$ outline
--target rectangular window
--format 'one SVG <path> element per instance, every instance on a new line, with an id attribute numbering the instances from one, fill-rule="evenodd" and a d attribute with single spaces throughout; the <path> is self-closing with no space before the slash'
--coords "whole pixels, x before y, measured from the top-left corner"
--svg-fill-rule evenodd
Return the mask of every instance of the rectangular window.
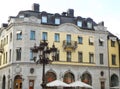
<path id="1" fill-rule="evenodd" d="M 112 65 L 116 65 L 116 55 L 113 54 L 112 57 Z"/>
<path id="2" fill-rule="evenodd" d="M 94 54 L 93 53 L 89 53 L 89 63 L 94 63 Z"/>
<path id="3" fill-rule="evenodd" d="M 0 67 L 2 64 L 2 56 L 0 56 Z"/>
<path id="4" fill-rule="evenodd" d="M 82 27 L 82 21 L 77 21 L 77 26 Z"/>
<path id="5" fill-rule="evenodd" d="M 60 41 L 60 37 L 58 33 L 55 33 L 54 40 L 55 38 L 55 42 L 59 42 Z"/>
<path id="6" fill-rule="evenodd" d="M 78 43 L 81 44 L 83 43 L 83 38 L 82 37 L 78 37 Z"/>
<path id="7" fill-rule="evenodd" d="M 8 56 L 8 52 L 6 52 L 5 64 L 6 63 L 7 63 Z"/>
<path id="8" fill-rule="evenodd" d="M 94 44 L 94 40 L 93 37 L 90 37 L 89 40 L 89 45 L 93 45 Z"/>
<path id="9" fill-rule="evenodd" d="M 17 40 L 22 40 L 22 31 L 17 31 Z"/>
<path id="10" fill-rule="evenodd" d="M 67 45 L 71 45 L 71 35 L 67 35 L 66 41 L 67 39 Z"/>
<path id="11" fill-rule="evenodd" d="M 7 42 L 6 42 L 8 45 L 8 35 L 6 39 Z"/>
<path id="12" fill-rule="evenodd" d="M 35 31 L 30 31 L 30 40 L 35 40 Z"/>
<path id="13" fill-rule="evenodd" d="M 78 62 L 83 62 L 83 56 L 82 52 L 78 52 Z"/>
<path id="14" fill-rule="evenodd" d="M 47 23 L 47 16 L 42 16 L 42 23 Z"/>
<path id="15" fill-rule="evenodd" d="M 87 26 L 90 30 L 92 27 L 92 22 L 87 22 Z"/>
<path id="16" fill-rule="evenodd" d="M 60 18 L 55 18 L 55 24 L 58 25 L 60 24 Z"/>
<path id="17" fill-rule="evenodd" d="M 111 47 L 115 47 L 115 41 L 111 40 Z"/>
<path id="18" fill-rule="evenodd" d="M 71 52 L 67 52 L 67 62 L 71 62 Z"/>
<path id="19" fill-rule="evenodd" d="M 47 32 L 43 32 L 42 35 L 42 40 L 47 40 Z"/>
<path id="20" fill-rule="evenodd" d="M 33 59 L 33 53 L 31 49 L 30 51 L 30 61 L 34 60 Z"/>
<path id="21" fill-rule="evenodd" d="M 103 46 L 104 40 L 103 39 L 99 39 L 99 46 Z"/>
<path id="22" fill-rule="evenodd" d="M 12 40 L 12 33 L 10 33 L 10 43 Z"/>
<path id="23" fill-rule="evenodd" d="M 9 62 L 11 62 L 11 57 L 12 53 L 11 52 L 11 48 L 9 51 Z"/>
<path id="24" fill-rule="evenodd" d="M 58 50 L 55 56 L 55 61 L 59 61 L 59 52 Z"/>
<path id="25" fill-rule="evenodd" d="M 103 59 L 103 53 L 100 53 L 99 56 L 100 60 L 100 64 L 104 64 Z"/>
<path id="26" fill-rule="evenodd" d="M 21 60 L 21 48 L 17 48 L 16 51 L 16 60 L 19 61 Z"/>
<path id="27" fill-rule="evenodd" d="M 3 63 L 4 65 L 6 61 L 5 60 L 5 52 L 3 55 Z"/>

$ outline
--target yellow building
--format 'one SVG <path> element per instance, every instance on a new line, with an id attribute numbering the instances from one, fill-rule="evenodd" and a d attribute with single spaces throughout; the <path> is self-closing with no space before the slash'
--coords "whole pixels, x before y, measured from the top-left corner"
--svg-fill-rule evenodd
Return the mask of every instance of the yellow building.
<path id="1" fill-rule="evenodd" d="M 110 85 L 112 87 L 120 85 L 119 84 L 119 76 L 118 78 L 119 75 L 116 75 L 116 73 L 117 71 L 114 70 L 120 70 L 120 57 L 119 59 L 120 55 L 120 52 L 119 54 L 120 50 L 119 45 L 120 45 L 119 40 L 117 37 L 111 34 L 109 34 L 108 39 L 108 58 L 109 66 L 109 70 L 110 82 L 111 80 Z M 120 71 L 118 71 L 118 72 L 120 75 Z"/>

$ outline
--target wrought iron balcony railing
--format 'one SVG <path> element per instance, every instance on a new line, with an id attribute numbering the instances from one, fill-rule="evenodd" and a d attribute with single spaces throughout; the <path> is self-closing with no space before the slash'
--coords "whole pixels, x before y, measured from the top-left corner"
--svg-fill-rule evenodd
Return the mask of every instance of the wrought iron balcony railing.
<path id="1" fill-rule="evenodd" d="M 77 41 L 71 41 L 69 42 L 66 40 L 63 41 L 63 46 L 64 50 L 69 51 L 74 51 L 77 47 Z"/>

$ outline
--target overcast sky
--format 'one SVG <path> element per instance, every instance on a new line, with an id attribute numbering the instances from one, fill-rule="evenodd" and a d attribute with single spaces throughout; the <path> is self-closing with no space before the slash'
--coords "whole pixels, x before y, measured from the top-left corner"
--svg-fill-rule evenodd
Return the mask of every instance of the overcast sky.
<path id="1" fill-rule="evenodd" d="M 60 15 L 63 11 L 67 11 L 69 9 L 74 9 L 74 12 L 75 16 L 80 16 L 86 18 L 90 17 L 91 18 L 97 23 L 104 21 L 105 25 L 106 28 L 107 26 L 107 30 L 120 37 L 120 19 L 120 0 L 1 0 L 0 3 L 0 24 L 5 23 L 7 23 L 9 15 L 10 16 L 15 16 L 17 15 L 19 11 L 24 10 L 31 10 L 32 8 L 32 4 L 35 3 L 39 3 L 40 5 L 40 11 L 45 11 L 51 13 L 60 13 Z"/>

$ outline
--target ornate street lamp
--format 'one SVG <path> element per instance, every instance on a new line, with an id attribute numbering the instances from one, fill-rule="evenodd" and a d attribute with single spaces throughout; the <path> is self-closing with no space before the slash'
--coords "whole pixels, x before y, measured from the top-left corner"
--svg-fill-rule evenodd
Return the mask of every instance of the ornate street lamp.
<path id="1" fill-rule="evenodd" d="M 45 41 L 47 40 L 42 40 L 44 41 L 41 41 L 39 46 L 34 45 L 33 49 L 32 47 L 31 50 L 33 53 L 33 58 L 37 65 L 38 64 L 42 64 L 43 65 L 43 69 L 42 72 L 43 70 L 42 77 L 42 84 L 41 85 L 43 89 L 46 89 L 45 73 L 45 65 L 49 64 L 50 63 L 55 60 L 55 56 L 57 51 L 57 47 L 56 49 L 54 43 L 50 49 L 48 46 L 48 42 Z M 52 60 L 49 59 L 50 52 L 52 55 Z"/>

